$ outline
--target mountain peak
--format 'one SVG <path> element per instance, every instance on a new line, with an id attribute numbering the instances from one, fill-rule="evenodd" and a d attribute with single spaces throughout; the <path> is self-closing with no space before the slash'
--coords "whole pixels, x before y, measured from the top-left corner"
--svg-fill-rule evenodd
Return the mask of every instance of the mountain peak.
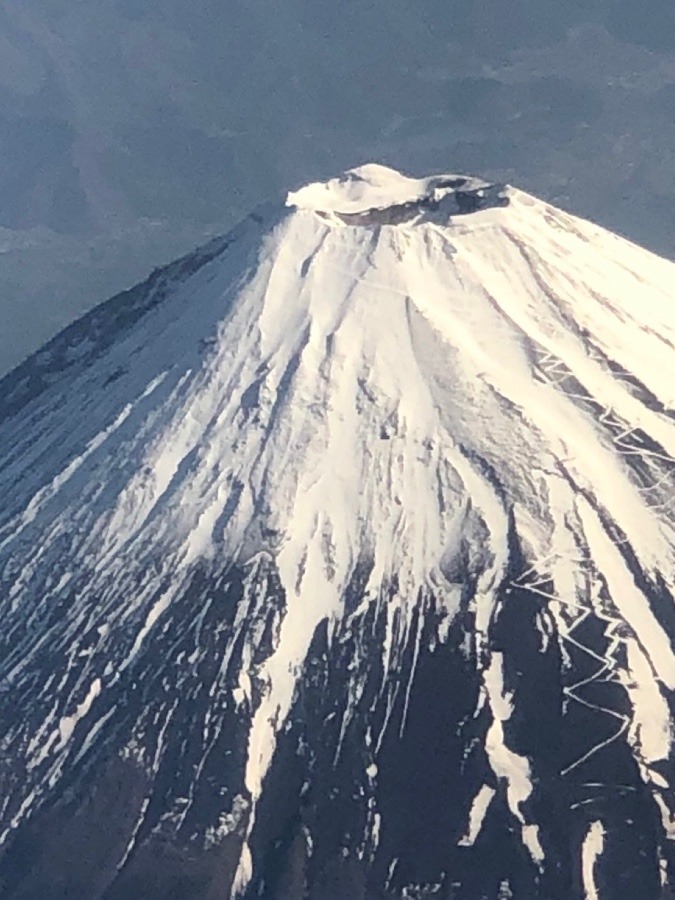
<path id="1" fill-rule="evenodd" d="M 287 205 L 304 210 L 308 210 L 327 216 L 334 216 L 349 224 L 394 224 L 437 213 L 440 217 L 468 213 L 494 206 L 508 205 L 508 187 L 473 177 L 451 174 L 434 175 L 422 178 L 412 178 L 382 164 L 370 163 L 347 171 L 341 175 L 322 182 L 311 183 L 287 195 Z"/>

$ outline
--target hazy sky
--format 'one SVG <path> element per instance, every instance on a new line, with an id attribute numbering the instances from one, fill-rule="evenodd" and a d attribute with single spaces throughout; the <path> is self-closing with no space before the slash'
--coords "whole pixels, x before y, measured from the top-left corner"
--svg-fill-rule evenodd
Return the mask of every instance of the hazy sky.
<path id="1" fill-rule="evenodd" d="M 0 316 L 0 371 L 16 361 L 72 317 L 215 232 L 222 231 L 259 202 L 300 184 L 373 159 L 416 173 L 459 171 L 507 180 L 621 232 L 663 254 L 675 257 L 675 2 L 652 0 L 647 16 L 638 0 L 377 0 L 168 0 L 155 4 L 138 0 L 0 0 Z"/>

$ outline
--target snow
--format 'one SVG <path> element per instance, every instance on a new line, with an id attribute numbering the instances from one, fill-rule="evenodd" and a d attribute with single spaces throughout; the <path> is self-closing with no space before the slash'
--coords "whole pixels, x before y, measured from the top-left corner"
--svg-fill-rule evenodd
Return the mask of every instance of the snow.
<path id="1" fill-rule="evenodd" d="M 479 835 L 486 815 L 489 807 L 496 793 L 494 788 L 487 784 L 483 784 L 475 797 L 470 811 L 468 827 L 465 835 L 459 840 L 459 846 L 470 847 L 474 845 Z"/>
<path id="2" fill-rule="evenodd" d="M 622 618 L 639 637 L 654 671 L 666 686 L 672 690 L 675 686 L 675 655 L 669 640 L 650 607 L 648 599 L 638 588 L 619 550 L 603 528 L 598 515 L 583 496 L 577 499 L 577 508 L 591 554 L 606 581 L 608 589 Z"/>
<path id="3" fill-rule="evenodd" d="M 386 638 L 378 649 L 386 711 L 375 760 L 398 693 L 406 710 L 430 599 L 441 611 L 438 638 L 446 639 L 468 583 L 475 622 L 475 658 L 491 723 L 482 740 L 526 849 L 538 866 L 545 864 L 537 824 L 526 812 L 534 781 L 530 761 L 509 748 L 504 727 L 517 705 L 517 690 L 505 683 L 505 657 L 492 648 L 492 631 L 509 579 L 514 532 L 531 567 L 528 588 L 546 603 L 538 621 L 546 642 L 556 630 L 563 645 L 573 643 L 580 617 L 594 615 L 610 628 L 623 624 L 628 652 L 621 655 L 618 637 L 598 660 L 624 683 L 632 708 L 612 739 L 628 741 L 650 790 L 662 789 L 652 765 L 672 753 L 666 701 L 675 687 L 675 656 L 654 605 L 673 601 L 675 560 L 672 482 L 675 451 L 675 266 L 511 188 L 508 204 L 441 221 L 419 219 L 398 224 L 352 225 L 318 213 L 347 214 L 445 196 L 449 176 L 413 179 L 371 164 L 290 194 L 284 213 L 245 226 L 229 248 L 188 279 L 171 285 L 164 299 L 88 365 L 54 377 L 54 385 L 0 424 L 0 607 L 8 640 L 0 673 L 26 686 L 47 644 L 53 653 L 65 686 L 37 694 L 37 718 L 11 739 L 35 756 L 9 807 L 10 822 L 21 820 L 78 746 L 78 724 L 141 655 L 168 618 L 197 565 L 235 563 L 251 571 L 220 671 L 248 731 L 243 790 L 249 802 L 237 883 L 242 892 L 252 876 L 256 810 L 317 629 L 327 622 L 329 637 L 358 616 L 345 608 L 345 591 L 360 561 L 372 563 L 358 612 L 373 605 L 384 618 Z M 373 661 L 357 653 L 345 691 L 344 735 Z M 272 614 L 254 574 L 265 560 L 282 583 L 283 606 Z M 475 842 L 494 790 L 483 784 L 474 802 L 464 843 Z M 269 623 L 270 644 L 261 649 L 261 624 Z"/>
<path id="4" fill-rule="evenodd" d="M 96 678 L 91 684 L 86 696 L 76 709 L 73 714 L 62 718 L 59 725 L 59 744 L 57 750 L 61 750 L 71 738 L 76 726 L 89 712 L 95 699 L 100 695 L 102 685 L 100 678 Z"/>
<path id="5" fill-rule="evenodd" d="M 369 163 L 348 171 L 342 175 L 324 182 L 311 183 L 287 195 L 286 205 L 302 210 L 351 215 L 430 200 L 437 202 L 450 195 L 459 187 L 481 191 L 488 187 L 487 181 L 450 174 L 424 178 L 411 178 L 395 170 L 379 164 Z"/>
<path id="6" fill-rule="evenodd" d="M 582 876 L 585 893 L 585 900 L 600 900 L 601 895 L 599 891 L 595 876 L 596 865 L 604 850 L 605 840 L 605 830 L 601 821 L 594 821 L 590 825 L 583 844 L 582 853 Z"/>
<path id="7" fill-rule="evenodd" d="M 347 172 L 343 175 L 324 182 L 310 184 L 288 194 L 287 205 L 306 210 L 346 213 L 356 213 L 419 200 L 430 195 L 433 191 L 437 179 L 433 178 L 419 179 L 407 177 L 393 169 L 377 164 L 367 164 Z"/>

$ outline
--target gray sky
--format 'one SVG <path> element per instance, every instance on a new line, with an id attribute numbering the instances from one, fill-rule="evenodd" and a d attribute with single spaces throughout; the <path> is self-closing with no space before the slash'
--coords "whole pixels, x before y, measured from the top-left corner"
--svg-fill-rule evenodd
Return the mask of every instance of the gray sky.
<path id="1" fill-rule="evenodd" d="M 664 255 L 675 257 L 675 6 L 671 0 L 652 0 L 648 17 L 637 0 L 460 0 L 193 0 L 86 0 L 0 0 L 0 370 L 9 367 L 76 315 L 214 233 L 224 230 L 256 204 L 295 186 L 373 159 L 418 174 L 453 170 L 507 180 L 622 233 Z"/>

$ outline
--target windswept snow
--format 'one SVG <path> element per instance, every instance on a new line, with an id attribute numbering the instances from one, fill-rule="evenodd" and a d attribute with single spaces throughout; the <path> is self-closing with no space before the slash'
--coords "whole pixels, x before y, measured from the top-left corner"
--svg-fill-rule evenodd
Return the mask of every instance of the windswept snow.
<path id="1" fill-rule="evenodd" d="M 507 604 L 537 601 L 541 649 L 558 642 L 566 668 L 565 702 L 612 724 L 599 739 L 567 759 L 562 776 L 578 771 L 616 741 L 624 741 L 660 807 L 672 750 L 667 708 L 675 685 L 675 656 L 668 624 L 675 591 L 673 464 L 675 457 L 675 266 L 509 187 L 507 205 L 392 224 L 346 224 L 319 213 L 351 214 L 446 196 L 452 176 L 412 179 L 373 164 L 288 195 L 288 211 L 252 217 L 215 258 L 166 286 L 163 299 L 83 364 L 31 384 L 18 373 L 11 385 L 28 398 L 0 424 L 1 674 L 19 699 L 31 699 L 31 716 L 9 727 L 2 744 L 22 762 L 25 747 L 39 748 L 12 784 L 3 839 L 36 809 L 36 801 L 55 786 L 69 754 L 90 746 L 106 710 L 107 690 L 122 683 L 153 641 L 173 632 L 175 611 L 189 596 L 196 643 L 181 665 L 195 667 L 206 658 L 200 616 L 217 593 L 195 594 L 192 581 L 200 571 L 218 572 L 218 586 L 244 571 L 204 726 L 202 767 L 221 732 L 228 702 L 245 728 L 240 862 L 233 893 L 241 892 L 255 875 L 255 815 L 316 636 L 324 626 L 329 644 L 361 627 L 368 614 L 383 627 L 357 639 L 340 718 L 342 740 L 374 670 L 386 708 L 376 754 L 396 703 L 402 704 L 402 734 L 427 622 L 438 622 L 436 640 L 444 643 L 461 608 L 475 624 L 467 642 L 481 686 L 482 746 L 499 789 L 481 786 L 461 846 L 473 846 L 488 808 L 502 799 L 538 872 L 546 868 L 545 844 L 532 801 L 535 764 L 511 745 L 514 714 L 527 687 L 515 682 L 507 645 L 495 646 L 496 627 Z M 138 755 L 151 776 L 160 764 L 172 715 L 181 698 L 179 674 L 175 695 L 165 677 L 166 704 L 154 714 L 162 734 Z M 608 683 L 625 688 L 626 706 L 598 699 L 592 689 Z M 579 851 L 589 872 L 598 849 L 598 823 Z M 55 682 L 34 696 L 34 672 L 52 670 Z M 596 668 L 575 678 L 572 656 L 579 651 Z"/>

